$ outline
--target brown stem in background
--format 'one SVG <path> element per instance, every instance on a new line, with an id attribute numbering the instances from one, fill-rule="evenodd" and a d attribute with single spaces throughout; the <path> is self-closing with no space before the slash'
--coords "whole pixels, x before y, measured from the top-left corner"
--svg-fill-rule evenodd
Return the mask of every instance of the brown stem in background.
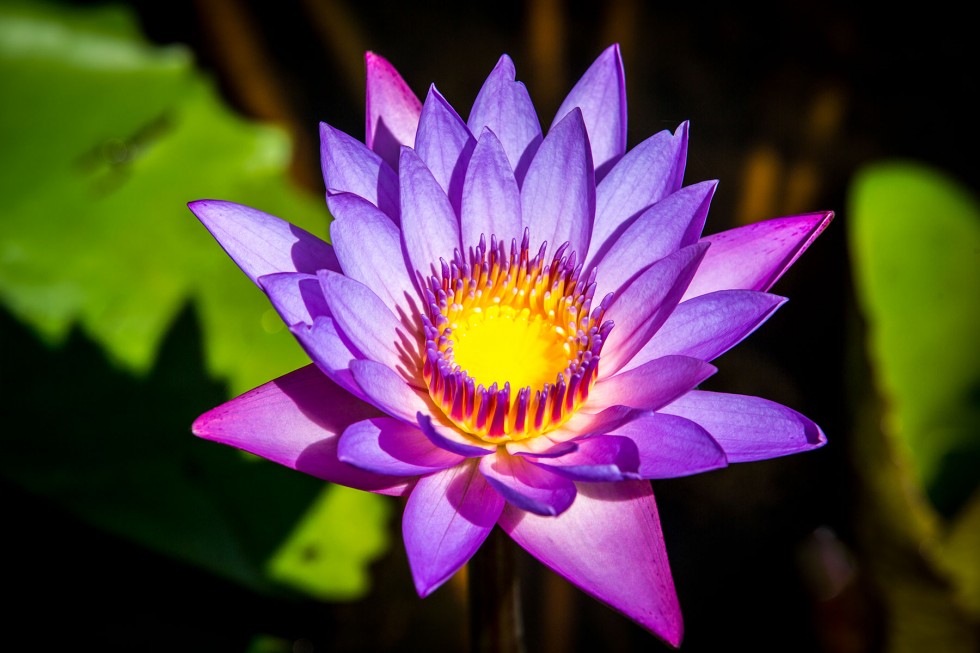
<path id="1" fill-rule="evenodd" d="M 288 102 L 286 90 L 270 61 L 259 30 L 244 4 L 233 0 L 199 0 L 196 4 L 202 25 L 210 36 L 207 40 L 214 51 L 215 59 L 223 69 L 225 81 L 242 108 L 254 118 L 279 124 L 289 132 L 294 146 L 294 153 L 291 169 L 292 176 L 300 184 L 310 189 L 321 190 L 322 184 L 318 170 L 313 170 L 306 162 L 318 160 L 293 109 Z"/>
<path id="2" fill-rule="evenodd" d="M 471 653 L 525 653 L 523 625 L 520 606 L 519 585 L 515 567 L 513 544 L 501 529 L 495 527 L 487 539 L 468 564 Z"/>

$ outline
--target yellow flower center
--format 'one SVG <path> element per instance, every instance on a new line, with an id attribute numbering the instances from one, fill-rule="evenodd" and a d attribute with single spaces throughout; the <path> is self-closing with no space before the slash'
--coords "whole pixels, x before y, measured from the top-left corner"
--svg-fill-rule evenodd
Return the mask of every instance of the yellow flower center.
<path id="1" fill-rule="evenodd" d="M 556 429 L 568 419 L 585 400 L 596 378 L 601 346 L 612 324 L 601 324 L 603 305 L 589 315 L 595 285 L 591 279 L 581 280 L 574 253 L 566 257 L 564 245 L 548 263 L 544 244 L 532 259 L 528 247 L 527 233 L 520 247 L 512 240 L 510 252 L 493 238 L 488 248 L 484 239 L 465 256 L 457 252 L 451 263 L 442 262 L 442 275 L 431 277 L 426 286 L 427 314 L 424 318 L 426 349 L 423 372 L 431 397 L 442 409 L 446 417 L 462 431 L 490 443 L 522 440 Z"/>

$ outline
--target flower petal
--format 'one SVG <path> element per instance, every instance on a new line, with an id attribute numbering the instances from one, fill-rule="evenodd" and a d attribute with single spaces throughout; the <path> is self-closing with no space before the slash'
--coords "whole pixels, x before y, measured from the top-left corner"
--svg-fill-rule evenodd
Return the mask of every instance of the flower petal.
<path id="1" fill-rule="evenodd" d="M 586 404 L 587 407 L 626 406 L 643 410 L 658 410 L 693 388 L 717 371 L 714 366 L 696 358 L 671 355 L 650 361 L 630 371 L 617 374 L 599 381 L 592 390 Z"/>
<path id="2" fill-rule="evenodd" d="M 504 500 L 487 482 L 479 472 L 475 462 L 467 462 L 419 479 L 408 500 L 403 516 L 403 537 L 416 589 L 420 596 L 425 597 L 437 588 L 468 561 L 490 533 L 504 506 Z"/>
<path id="3" fill-rule="evenodd" d="M 414 143 L 421 110 L 421 103 L 394 67 L 382 57 L 372 52 L 367 52 L 365 56 L 366 74 L 366 135 L 365 142 L 368 148 L 376 152 L 392 167 L 397 167 L 400 147 Z"/>
<path id="4" fill-rule="evenodd" d="M 433 84 L 430 89 L 423 108 L 415 143 L 415 150 L 449 198 L 456 213 L 460 210 L 461 196 L 465 172 L 471 155 L 476 145 L 476 140 L 455 110 L 436 89 Z"/>
<path id="5" fill-rule="evenodd" d="M 485 456 L 496 451 L 496 446 L 488 443 L 483 442 L 462 433 L 454 428 L 446 426 L 434 420 L 427 414 L 420 411 L 416 416 L 417 422 L 422 432 L 435 446 L 468 458 Z"/>
<path id="6" fill-rule="evenodd" d="M 647 208 L 681 188 L 686 161 L 688 125 L 685 121 L 673 135 L 665 130 L 649 138 L 628 152 L 597 185 L 596 215 L 588 259 L 592 260 L 602 253 L 608 240 L 619 233 L 630 220 Z"/>
<path id="7" fill-rule="evenodd" d="M 325 298 L 335 323 L 347 341 L 351 342 L 366 358 L 382 364 L 397 372 L 408 382 L 423 388 L 425 384 L 419 373 L 420 366 L 417 340 L 408 332 L 383 302 L 366 286 L 354 280 L 337 273 L 322 271 L 318 277 Z"/>
<path id="8" fill-rule="evenodd" d="M 749 396 L 701 391 L 693 391 L 662 408 L 660 412 L 684 417 L 698 424 L 709 432 L 724 450 L 730 463 L 754 461 L 806 451 L 821 447 L 827 442 L 820 428 L 812 421 L 794 410 L 763 398 Z"/>
<path id="9" fill-rule="evenodd" d="M 649 481 L 627 481 L 618 483 L 578 484 L 578 494 L 572 506 L 558 517 L 541 517 L 507 505 L 500 519 L 500 524 L 517 543 L 543 563 L 595 598 L 608 604 L 675 647 L 679 645 L 683 635 L 682 617 L 671 574 L 653 493 Z"/>
<path id="10" fill-rule="evenodd" d="M 391 368 L 371 360 L 352 360 L 349 367 L 354 379 L 370 402 L 389 415 L 414 425 L 417 412 L 429 413 L 432 409 L 426 397 L 414 389 Z"/>
<path id="11" fill-rule="evenodd" d="M 648 413 L 616 429 L 612 435 L 623 436 L 632 441 L 639 451 L 639 478 L 658 479 L 686 476 L 726 466 L 727 460 L 724 450 L 707 431 L 692 421 L 668 414 Z"/>
<path id="12" fill-rule="evenodd" d="M 575 484 L 570 480 L 541 467 L 537 467 L 519 456 L 511 456 L 503 450 L 498 450 L 497 454 L 484 457 L 480 462 L 480 471 L 494 489 L 503 496 L 506 501 L 519 508 L 540 515 L 558 515 L 565 511 L 574 501 L 576 493 Z"/>
<path id="13" fill-rule="evenodd" d="M 624 71 L 619 46 L 614 44 L 605 50 L 578 81 L 561 105 L 552 124 L 551 130 L 574 108 L 581 108 L 588 133 L 597 179 L 602 178 L 626 150 L 627 112 Z"/>
<path id="14" fill-rule="evenodd" d="M 291 332 L 319 369 L 333 381 L 358 398 L 369 403 L 367 397 L 354 381 L 349 369 L 351 361 L 364 357 L 358 350 L 340 334 L 331 317 L 316 317 L 312 326 L 301 323 L 290 326 Z"/>
<path id="15" fill-rule="evenodd" d="M 198 200 L 187 205 L 227 253 L 254 283 L 261 276 L 281 272 L 295 272 L 314 273 L 320 269 L 340 270 L 339 264 L 333 248 L 327 243 L 299 228 L 285 221 L 247 206 L 221 200 Z"/>
<path id="16" fill-rule="evenodd" d="M 528 455 L 527 459 L 534 464 L 552 471 L 567 478 L 577 481 L 610 482 L 641 478 L 638 473 L 640 469 L 640 455 L 636 444 L 629 438 L 610 435 L 596 435 L 576 441 L 577 446 L 575 450 L 562 456 L 551 458 Z"/>
<path id="17" fill-rule="evenodd" d="M 501 56 L 493 70 L 487 78 L 475 100 L 468 119 L 469 130 L 473 134 L 480 134 L 484 128 L 489 128 L 498 137 L 519 185 L 522 182 L 530 162 L 542 140 L 542 132 L 536 112 L 524 84 L 515 81 L 516 73 L 512 60 L 506 54 Z"/>
<path id="18" fill-rule="evenodd" d="M 717 183 L 710 181 L 683 188 L 651 206 L 628 225 L 618 237 L 611 237 L 609 246 L 594 262 L 601 272 L 597 277 L 596 296 L 602 297 L 625 286 L 635 278 L 637 274 L 651 264 L 684 247 L 696 243 L 700 236 Z"/>
<path id="19" fill-rule="evenodd" d="M 548 241 L 552 252 L 566 242 L 570 243 L 572 252 L 576 252 L 581 257 L 587 249 L 595 212 L 595 191 L 593 167 L 588 138 L 580 109 L 573 109 L 563 120 L 553 127 L 542 143 L 529 167 L 521 192 L 523 226 L 529 227 L 532 242 Z"/>
<path id="20" fill-rule="evenodd" d="M 363 471 L 340 461 L 337 456 L 337 441 L 340 433 L 351 424 L 378 414 L 375 408 L 352 397 L 329 379 L 312 364 L 263 385 L 205 413 L 195 421 L 192 430 L 196 436 L 236 447 L 321 479 L 359 489 L 388 494 L 403 494 L 407 488 L 405 479 L 381 476 Z"/>
<path id="21" fill-rule="evenodd" d="M 411 271 L 420 273 L 424 278 L 439 273 L 439 258 L 449 260 L 460 246 L 460 230 L 458 218 L 444 191 L 414 150 L 403 147 L 399 172 L 402 219 L 402 235 L 404 250 L 408 255 Z"/>
<path id="22" fill-rule="evenodd" d="M 320 123 L 321 148 L 321 167 L 326 189 L 329 194 L 345 193 L 349 192 L 364 198 L 387 214 L 397 224 L 399 215 L 398 196 L 398 179 L 392 168 L 375 153 L 362 143 L 325 123 Z"/>
<path id="23" fill-rule="evenodd" d="M 279 314 L 287 325 L 303 324 L 312 325 L 316 317 L 330 314 L 316 275 L 311 274 L 286 272 L 267 275 L 258 278 L 257 283 L 267 295 Z"/>
<path id="24" fill-rule="evenodd" d="M 338 448 L 338 457 L 342 461 L 364 470 L 380 474 L 399 476 L 417 476 L 457 465 L 463 461 L 463 457 L 435 446 L 414 426 L 392 418 L 376 417 L 351 424 L 341 435 Z"/>
<path id="25" fill-rule="evenodd" d="M 705 237 L 703 241 L 712 243 L 710 249 L 684 297 L 688 299 L 717 290 L 729 289 L 768 290 L 810 245 L 832 220 L 834 212 L 819 212 L 790 217 L 773 219 L 748 225 Z"/>
<path id="26" fill-rule="evenodd" d="M 331 239 L 344 274 L 364 284 L 392 307 L 415 308 L 417 294 L 403 255 L 400 231 L 383 213 L 364 199 L 352 194 L 344 193 L 330 197 L 330 209 L 336 219 L 330 225 Z"/>
<path id="27" fill-rule="evenodd" d="M 464 248 L 480 242 L 480 236 L 486 235 L 488 242 L 492 234 L 505 243 L 512 239 L 520 239 L 522 235 L 521 197 L 515 177 L 507 156 L 495 134 L 484 128 L 467 169 L 463 189 L 461 217 L 461 235 Z"/>
<path id="28" fill-rule="evenodd" d="M 760 326 L 787 300 L 778 296 L 749 290 L 730 290 L 713 292 L 693 298 L 679 304 L 663 325 L 632 360 L 625 365 L 622 371 L 627 371 L 656 358 L 670 354 L 678 354 L 710 361 L 740 342 Z"/>
<path id="29" fill-rule="evenodd" d="M 708 246 L 706 243 L 698 243 L 684 248 L 650 265 L 614 298 L 605 314 L 605 319 L 613 321 L 615 325 L 609 335 L 602 352 L 603 374 L 608 375 L 615 374 L 641 349 L 672 313 L 698 267 Z"/>

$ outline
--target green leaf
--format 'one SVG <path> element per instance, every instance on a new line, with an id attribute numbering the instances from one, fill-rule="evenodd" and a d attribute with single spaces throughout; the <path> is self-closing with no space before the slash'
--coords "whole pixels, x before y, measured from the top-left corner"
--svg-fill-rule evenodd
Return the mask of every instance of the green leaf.
<path id="1" fill-rule="evenodd" d="M 160 551 L 205 566 L 254 587 L 268 587 L 268 560 L 277 571 L 285 558 L 275 552 L 308 531 L 289 535 L 299 517 L 317 523 L 322 538 L 344 533 L 301 584 L 293 574 L 276 572 L 279 580 L 324 596 L 352 597 L 365 590 L 364 567 L 385 548 L 385 513 L 378 496 L 364 494 L 355 516 L 336 503 L 343 494 L 329 488 L 323 501 L 313 502 L 323 483 L 265 462 L 245 460 L 238 452 L 192 438 L 188 429 L 195 415 L 223 398 L 210 391 L 211 405 L 198 405 L 192 357 L 185 359 L 186 379 L 159 355 L 162 342 L 189 305 L 200 321 L 200 337 L 207 371 L 236 394 L 309 362 L 259 290 L 249 282 L 187 209 L 186 202 L 207 197 L 238 201 L 280 216 L 324 238 L 329 218 L 321 197 L 297 189 L 286 177 L 291 145 L 282 130 L 242 120 L 224 107 L 183 46 L 159 47 L 145 43 L 129 13 L 117 8 L 85 9 L 6 3 L 0 7 L 0 144 L 0 304 L 50 344 L 66 347 L 71 334 L 100 346 L 119 371 L 94 358 L 82 371 L 58 357 L 36 370 L 27 364 L 16 376 L 23 403 L 46 415 L 52 405 L 59 407 L 50 423 L 3 429 L 0 471 L 22 485 L 51 498 L 94 523 Z M 15 334 L 1 343 L 5 360 L 17 356 L 29 338 Z M 155 382 L 162 368 L 179 379 L 161 390 Z"/>
<path id="2" fill-rule="evenodd" d="M 919 482 L 942 514 L 952 516 L 980 484 L 980 385 L 980 208 L 975 198 L 941 172 L 913 163 L 895 163 L 872 166 L 858 176 L 852 188 L 849 233 L 858 299 L 867 320 L 869 352 L 879 391 L 887 404 L 885 430 L 901 444 Z"/>

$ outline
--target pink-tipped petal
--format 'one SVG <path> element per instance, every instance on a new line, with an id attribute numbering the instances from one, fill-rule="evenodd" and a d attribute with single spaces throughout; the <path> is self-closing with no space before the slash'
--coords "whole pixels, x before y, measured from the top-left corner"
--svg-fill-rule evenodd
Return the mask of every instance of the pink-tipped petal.
<path id="1" fill-rule="evenodd" d="M 778 296 L 749 290 L 716 291 L 693 298 L 679 304 L 669 318 L 632 360 L 624 366 L 623 371 L 627 371 L 654 359 L 670 354 L 678 354 L 710 361 L 740 342 L 765 322 L 787 299 Z"/>
<path id="2" fill-rule="evenodd" d="M 659 479 L 686 476 L 726 466 L 728 462 L 724 451 L 705 429 L 693 422 L 673 415 L 648 413 L 618 428 L 613 434 L 630 439 L 639 451 L 639 477 L 649 479 Z"/>
<path id="3" fill-rule="evenodd" d="M 380 474 L 398 476 L 415 476 L 427 474 L 459 464 L 463 461 L 463 457 L 435 446 L 414 426 L 395 419 L 384 417 L 376 417 L 351 424 L 341 435 L 338 450 L 338 459 L 360 469 Z"/>
<path id="4" fill-rule="evenodd" d="M 504 500 L 489 484 L 479 472 L 475 460 L 419 478 L 408 500 L 403 517 L 403 536 L 416 590 L 423 598 L 435 590 L 468 561 L 490 533 L 504 506 Z"/>
<path id="5" fill-rule="evenodd" d="M 335 250 L 344 274 L 366 285 L 392 307 L 412 307 L 417 300 L 417 293 L 403 254 L 400 231 L 381 211 L 362 198 L 348 193 L 330 197 L 330 208 L 336 219 L 331 223 L 330 231 Z"/>
<path id="6" fill-rule="evenodd" d="M 216 200 L 199 200 L 188 204 L 189 208 L 204 225 L 225 251 L 239 266 L 253 282 L 264 275 L 282 272 L 294 272 L 313 273 L 320 269 L 340 270 L 338 260 L 331 246 L 313 235 L 283 220 L 250 207 L 231 202 Z"/>
<path id="7" fill-rule="evenodd" d="M 398 373 L 386 366 L 371 360 L 353 360 L 349 367 L 355 381 L 372 404 L 376 406 L 389 415 L 411 424 L 415 424 L 418 411 L 428 413 L 432 408 L 427 396 L 412 388 Z"/>
<path id="8" fill-rule="evenodd" d="M 398 199 L 398 178 L 388 163 L 362 143 L 325 123 L 320 123 L 321 148 L 321 166 L 326 189 L 329 194 L 351 193 L 364 198 L 384 212 L 397 224 L 399 212 Z"/>
<path id="9" fill-rule="evenodd" d="M 628 152 L 596 186 L 596 215 L 588 259 L 593 261 L 607 249 L 611 239 L 619 235 L 632 219 L 651 206 L 680 189 L 686 160 L 687 123 L 683 123 L 674 135 L 667 131 L 659 132 Z"/>
<path id="10" fill-rule="evenodd" d="M 614 44 L 602 53 L 578 81 L 561 105 L 552 124 L 551 130 L 573 109 L 578 108 L 582 111 L 587 129 L 597 178 L 601 179 L 626 150 L 627 110 L 624 70 L 619 46 Z"/>
<path id="11" fill-rule="evenodd" d="M 351 424 L 379 414 L 377 409 L 354 398 L 331 381 L 312 364 L 263 385 L 205 413 L 194 422 L 192 429 L 196 436 L 236 447 L 321 479 L 359 489 L 388 494 L 403 494 L 407 487 L 405 479 L 368 473 L 340 461 L 337 456 L 337 442 L 340 433 Z"/>
<path id="12" fill-rule="evenodd" d="M 624 289 L 620 290 L 605 314 L 605 319 L 613 321 L 615 325 L 604 346 L 602 373 L 607 376 L 614 374 L 633 358 L 667 319 L 673 311 L 696 271 L 708 246 L 703 242 L 684 248 L 652 264 L 642 272 Z"/>
<path id="13" fill-rule="evenodd" d="M 518 183 L 522 182 L 527 169 L 542 139 L 541 127 L 535 110 L 524 84 L 515 81 L 516 73 L 512 60 L 506 54 L 501 56 L 492 72 L 488 76 L 474 102 L 468 121 L 470 132 L 478 135 L 487 127 L 496 134 L 501 143 Z"/>
<path id="14" fill-rule="evenodd" d="M 414 149 L 448 197 L 455 211 L 459 213 L 464 175 L 471 155 L 476 145 L 476 140 L 455 110 L 432 85 L 423 107 Z"/>
<path id="15" fill-rule="evenodd" d="M 626 406 L 642 410 L 657 410 L 694 388 L 717 371 L 714 366 L 701 360 L 685 356 L 672 355 L 656 359 L 627 372 L 623 372 L 599 381 L 591 392 L 586 406 Z"/>
<path id="16" fill-rule="evenodd" d="M 262 276 L 257 279 L 257 283 L 267 295 L 279 314 L 287 325 L 303 324 L 312 325 L 317 317 L 329 317 L 329 311 L 316 275 L 303 273 L 291 273 L 287 272 Z"/>
<path id="17" fill-rule="evenodd" d="M 636 444 L 628 438 L 611 435 L 596 435 L 576 441 L 576 450 L 558 457 L 526 456 L 530 462 L 574 481 L 613 482 L 640 478 L 640 455 Z"/>
<path id="18" fill-rule="evenodd" d="M 334 321 L 346 341 L 353 343 L 354 347 L 368 359 L 382 364 L 396 371 L 408 382 L 419 387 L 425 387 L 424 381 L 419 374 L 419 363 L 418 342 L 404 327 L 379 297 L 363 284 L 337 273 L 322 271 L 319 275 L 319 282 Z"/>
<path id="19" fill-rule="evenodd" d="M 718 290 L 731 289 L 742 289 L 764 291 L 769 290 L 782 275 L 824 230 L 833 218 L 833 212 L 820 212 L 769 220 L 748 225 L 705 237 L 702 241 L 711 243 L 710 249 L 684 297 L 687 299 Z"/>
<path id="20" fill-rule="evenodd" d="M 522 232 L 521 207 L 521 195 L 512 169 L 500 142 L 492 131 L 485 129 L 481 135 L 466 172 L 462 201 L 461 220 L 462 242 L 466 248 L 480 242 L 480 237 L 494 235 L 505 243 L 513 239 L 521 240 Z"/>
<path id="21" fill-rule="evenodd" d="M 385 58 L 368 51 L 365 55 L 366 75 L 366 132 L 365 142 L 368 148 L 376 152 L 392 167 L 397 167 L 400 147 L 414 143 L 422 107 L 421 103 L 395 68 Z"/>
<path id="22" fill-rule="evenodd" d="M 570 243 L 570 251 L 582 256 L 587 249 L 595 212 L 595 190 L 592 158 L 581 110 L 573 109 L 563 120 L 554 126 L 542 143 L 529 167 L 521 192 L 523 225 L 530 228 L 530 235 L 533 242 L 547 241 L 553 252 L 565 242 Z"/>
<path id="23" fill-rule="evenodd" d="M 658 202 L 639 215 L 618 237 L 612 237 L 610 247 L 593 262 L 599 267 L 595 296 L 602 297 L 627 285 L 645 268 L 675 251 L 697 242 L 704 224 L 718 182 L 710 181 L 683 188 Z"/>
<path id="24" fill-rule="evenodd" d="M 439 272 L 439 258 L 450 259 L 456 249 L 460 248 L 460 235 L 458 218 L 444 191 L 414 150 L 403 147 L 399 171 L 402 220 L 402 236 L 404 249 L 408 257 L 413 278 L 416 272 L 426 278 Z"/>
<path id="25" fill-rule="evenodd" d="M 501 450 L 495 455 L 483 457 L 480 462 L 480 471 L 493 488 L 509 503 L 521 509 L 540 515 L 558 515 L 567 510 L 574 500 L 576 493 L 574 482 L 542 467 L 538 467 L 518 456 L 512 456 Z"/>
<path id="26" fill-rule="evenodd" d="M 663 413 L 681 416 L 696 423 L 708 431 L 724 450 L 730 463 L 746 462 L 765 459 L 807 451 L 823 446 L 827 442 L 824 434 L 816 424 L 798 412 L 774 402 L 758 397 L 701 391 L 692 391 L 661 409 Z"/>
<path id="27" fill-rule="evenodd" d="M 678 646 L 683 636 L 682 617 L 670 570 L 654 496 L 649 481 L 626 481 L 617 483 L 578 484 L 578 494 L 572 506 L 558 517 L 541 517 L 507 505 L 500 519 L 500 524 L 517 543 L 544 564 L 592 596 L 618 610 L 673 646 Z"/>

